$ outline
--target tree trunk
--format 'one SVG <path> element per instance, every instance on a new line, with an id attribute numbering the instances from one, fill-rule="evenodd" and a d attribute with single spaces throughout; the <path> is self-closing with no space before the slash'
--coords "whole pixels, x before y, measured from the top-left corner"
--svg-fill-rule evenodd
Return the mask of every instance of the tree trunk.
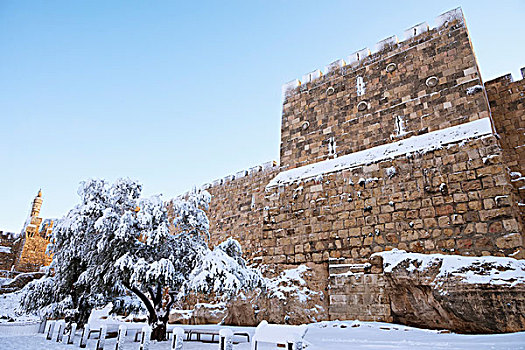
<path id="1" fill-rule="evenodd" d="M 151 340 L 162 341 L 168 340 L 166 338 L 166 334 L 167 326 L 166 322 L 158 322 L 150 326 L 152 327 Z"/>
<path id="2" fill-rule="evenodd" d="M 174 301 L 174 297 L 170 294 L 170 300 L 164 309 L 158 307 L 162 302 L 161 286 L 157 286 L 157 294 L 152 289 L 148 289 L 151 296 L 151 300 L 139 289 L 127 283 L 123 282 L 124 286 L 137 295 L 145 305 L 148 312 L 148 323 L 152 329 L 151 340 L 164 341 L 166 338 L 167 323 L 169 318 L 169 312 Z M 161 310 L 165 311 L 160 318 L 157 312 Z"/>

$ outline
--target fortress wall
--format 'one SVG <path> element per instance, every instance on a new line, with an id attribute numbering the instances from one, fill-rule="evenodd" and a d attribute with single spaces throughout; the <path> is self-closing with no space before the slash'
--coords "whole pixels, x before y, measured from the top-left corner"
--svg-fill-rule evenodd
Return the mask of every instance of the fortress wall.
<path id="1" fill-rule="evenodd" d="M 261 255 L 263 263 L 281 263 L 328 262 L 332 259 L 344 258 L 345 262 L 362 263 L 367 262 L 371 253 L 396 248 L 414 252 L 471 255 L 491 255 L 523 257 L 523 242 L 517 202 L 497 138 L 492 135 L 452 145 L 422 154 L 405 155 L 371 164 L 367 164 L 305 181 L 267 188 L 268 210 L 264 211 L 263 250 Z M 396 169 L 394 176 L 389 174 L 392 168 Z"/>
<path id="2" fill-rule="evenodd" d="M 282 166 L 289 169 L 331 158 L 330 143 L 335 143 L 335 153 L 339 156 L 420 134 L 456 125 L 489 116 L 488 107 L 485 95 L 474 88 L 482 85 L 479 72 L 461 10 L 453 10 L 439 17 L 436 28 L 431 29 L 424 23 L 407 30 L 407 40 L 398 43 L 395 37 L 388 38 L 377 44 L 377 52 L 370 55 L 367 48 L 351 55 L 347 62 L 337 61 L 325 68 L 325 74 L 315 71 L 298 80 L 285 85 L 282 119 L 280 157 Z M 426 81 L 431 77 L 437 77 L 437 86 L 427 86 Z M 363 79 L 363 89 L 358 89 L 358 76 Z M 387 68 L 393 64 L 397 67 L 394 71 L 388 73 Z M 359 103 L 367 108 L 360 110 Z"/>
<path id="3" fill-rule="evenodd" d="M 281 135 L 281 164 L 257 167 L 203 186 L 212 194 L 209 214 L 212 245 L 231 237 L 238 239 L 249 260 L 279 269 L 305 263 L 328 272 L 329 276 L 315 274 L 313 282 L 329 295 L 328 319 L 394 320 L 391 303 L 395 293 L 389 289 L 381 264 L 374 264 L 372 253 L 398 248 L 412 252 L 469 255 L 489 255 L 525 258 L 524 215 L 525 169 L 524 140 L 525 116 L 525 79 L 515 83 L 507 76 L 483 84 L 460 9 L 438 16 L 436 27 L 431 29 L 424 23 L 406 30 L 406 41 L 399 43 L 394 36 L 379 43 L 375 54 L 366 49 L 353 53 L 347 61 L 337 61 L 327 66 L 324 72 L 316 71 L 285 85 Z M 428 78 L 436 76 L 436 86 L 427 85 Z M 447 138 L 436 137 L 448 133 Z"/>
<path id="4" fill-rule="evenodd" d="M 490 81 L 485 84 L 486 89 L 496 130 L 501 137 L 499 141 L 502 147 L 505 163 L 509 168 L 512 174 L 511 180 L 522 204 L 524 205 L 520 205 L 522 221 L 525 216 L 525 79 L 516 81 L 512 81 L 512 76 L 509 74 Z M 523 68 L 521 73 L 525 76 L 525 68 Z"/>
<path id="5" fill-rule="evenodd" d="M 270 180 L 278 174 L 279 168 L 275 162 L 270 162 L 213 182 L 211 185 L 204 186 L 212 196 L 208 216 L 210 221 L 211 243 L 214 245 L 224 241 L 229 237 L 235 238 L 242 244 L 245 255 L 249 259 L 260 253 L 263 231 L 262 221 L 265 204 L 265 187 Z"/>

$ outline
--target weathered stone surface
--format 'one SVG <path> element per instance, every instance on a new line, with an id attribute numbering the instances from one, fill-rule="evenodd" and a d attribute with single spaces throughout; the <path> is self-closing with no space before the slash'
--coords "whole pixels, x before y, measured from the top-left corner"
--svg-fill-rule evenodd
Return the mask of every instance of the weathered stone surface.
<path id="1" fill-rule="evenodd" d="M 460 333 L 497 333 L 521 331 L 525 330 L 525 284 L 520 284 L 511 287 L 486 284 L 477 284 L 465 283 L 452 278 L 448 279 L 445 284 L 438 288 L 435 284 L 439 268 L 429 269 L 424 272 L 411 272 L 406 270 L 404 266 L 400 265 L 384 275 L 388 285 L 387 292 L 389 296 L 392 316 L 394 322 L 419 327 L 437 329 L 447 329 Z"/>
<path id="2" fill-rule="evenodd" d="M 218 324 L 222 322 L 227 313 L 226 305 L 222 303 L 218 304 L 199 304 L 195 305 L 192 316 L 192 324 Z"/>
<path id="3" fill-rule="evenodd" d="M 301 297 L 296 293 L 282 290 L 278 292 L 284 294 L 280 297 L 268 290 L 263 291 L 259 290 L 249 293 L 245 296 L 231 300 L 228 304 L 228 314 L 224 320 L 224 324 L 228 325 L 251 326 L 255 326 L 265 319 L 268 323 L 291 324 L 298 325 L 328 319 L 328 300 L 325 294 L 327 288 L 326 281 L 328 280 L 326 264 L 319 264 L 307 263 L 309 270 L 301 276 L 306 281 L 306 286 L 295 285 L 295 287 L 304 287 L 313 292 L 309 294 L 307 298 Z M 297 267 L 288 265 L 280 267 L 285 269 Z M 275 270 L 268 275 L 277 275 Z"/>
<path id="4" fill-rule="evenodd" d="M 171 324 L 194 324 L 194 322 L 192 322 L 193 310 L 178 310 L 172 309 L 169 316 L 168 323 Z"/>

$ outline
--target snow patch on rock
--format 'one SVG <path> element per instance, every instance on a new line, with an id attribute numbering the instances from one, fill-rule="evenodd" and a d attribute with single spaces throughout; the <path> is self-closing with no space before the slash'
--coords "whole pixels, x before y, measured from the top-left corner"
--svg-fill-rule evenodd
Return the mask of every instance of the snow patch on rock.
<path id="1" fill-rule="evenodd" d="M 267 287 L 271 296 L 284 300 L 295 294 L 301 302 L 305 302 L 310 299 L 312 295 L 316 295 L 320 293 L 313 291 L 306 287 L 306 282 L 303 278 L 303 274 L 311 269 L 305 265 L 300 265 L 299 267 L 292 269 L 285 270 L 279 274 L 279 276 L 267 280 Z"/>
<path id="2" fill-rule="evenodd" d="M 436 277 L 437 285 L 443 284 L 445 280 L 452 278 L 458 278 L 462 283 L 477 284 L 488 284 L 509 287 L 525 283 L 525 261 L 511 258 L 490 256 L 478 257 L 470 257 L 453 255 L 408 253 L 403 250 L 393 249 L 395 250 L 376 253 L 371 256 L 381 256 L 383 259 L 384 273 L 391 273 L 397 266 L 403 266 L 406 271 L 413 272 L 421 272 L 433 268 L 440 269 Z"/>

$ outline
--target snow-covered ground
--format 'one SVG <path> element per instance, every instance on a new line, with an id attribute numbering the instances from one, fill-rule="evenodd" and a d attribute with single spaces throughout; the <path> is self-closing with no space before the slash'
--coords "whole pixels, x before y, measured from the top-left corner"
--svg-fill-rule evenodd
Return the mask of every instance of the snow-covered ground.
<path id="1" fill-rule="evenodd" d="M 0 294 L 0 326 L 2 323 L 9 322 L 15 320 L 18 322 L 34 322 L 39 320 L 39 317 L 32 315 L 21 315 L 14 312 L 20 303 L 21 296 L 21 292 L 16 292 L 14 293 Z M 2 335 L 2 331 L 0 327 L 0 336 Z M 0 350 L 3 348 L 0 346 Z"/>
<path id="2" fill-rule="evenodd" d="M 333 321 L 310 324 L 305 337 L 306 345 L 304 349 L 311 350 L 384 349 L 416 349 L 420 350 L 441 349 L 451 350 L 458 349 L 525 349 L 525 332 L 496 335 L 461 335 L 430 330 L 423 330 L 415 328 L 384 323 L 372 322 Z M 45 340 L 44 335 L 40 334 L 28 336 L 15 336 L 2 334 L 0 327 L 0 350 L 11 350 L 74 349 L 78 348 L 80 332 L 75 339 L 75 345 L 66 345 Z M 218 349 L 218 343 L 205 343 L 192 341 L 184 343 L 184 349 L 191 350 L 207 350 Z M 170 342 L 156 343 L 152 342 L 150 350 L 170 350 Z M 130 336 L 124 346 L 124 350 L 135 350 L 139 349 L 139 343 L 133 343 Z M 239 338 L 240 343 L 233 347 L 237 350 L 250 350 L 250 344 Z M 108 339 L 106 343 L 106 349 L 115 349 L 115 339 Z M 251 327 L 232 327 L 235 329 L 247 331 L 253 335 L 255 329 Z M 187 328 L 218 328 L 218 326 L 207 325 L 209 326 L 183 326 Z M 92 339 L 88 344 L 88 349 L 95 349 L 96 340 Z M 262 350 L 277 348 L 268 344 L 257 348 Z"/>

